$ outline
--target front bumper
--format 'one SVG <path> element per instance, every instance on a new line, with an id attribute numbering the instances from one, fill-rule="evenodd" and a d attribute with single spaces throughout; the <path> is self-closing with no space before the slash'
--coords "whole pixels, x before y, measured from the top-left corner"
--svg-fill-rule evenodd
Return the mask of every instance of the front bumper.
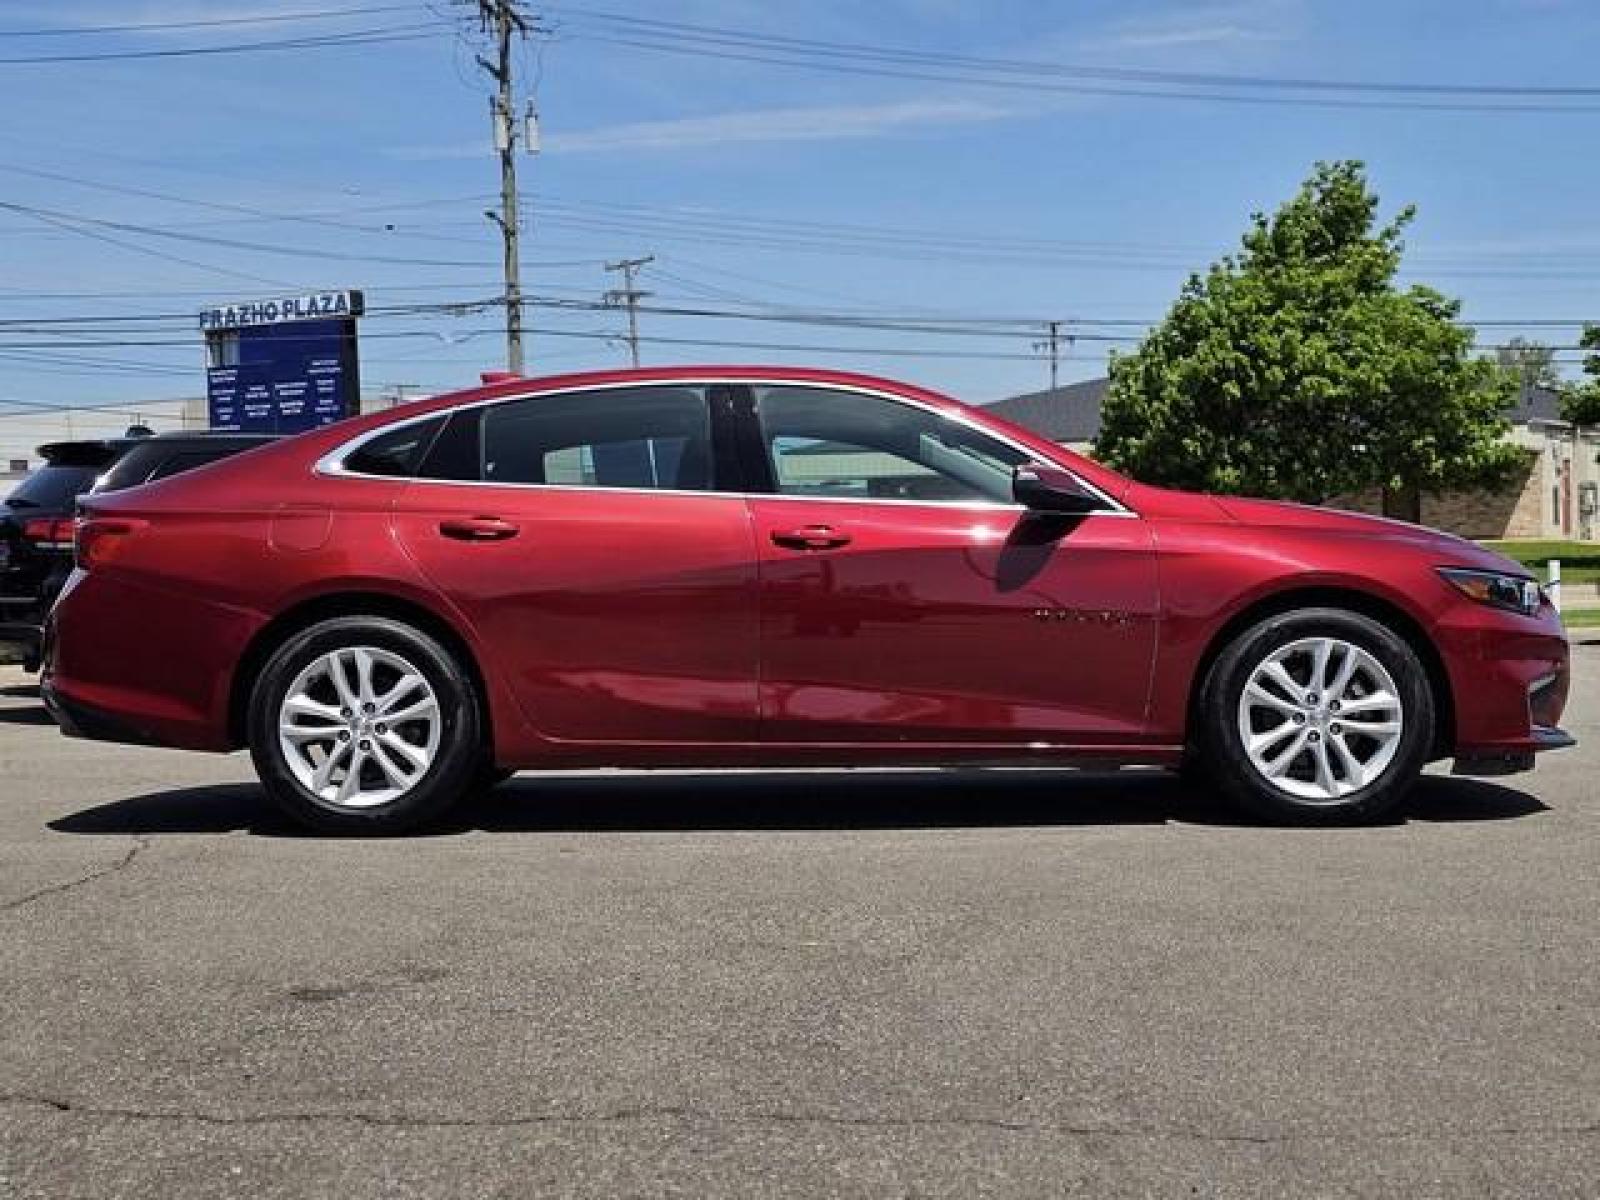
<path id="1" fill-rule="evenodd" d="M 1540 752 L 1572 747 L 1577 744 L 1576 739 L 1557 727 L 1534 725 L 1531 731 L 1532 749 L 1495 753 L 1482 753 L 1470 756 L 1458 756 L 1453 763 L 1451 774 L 1461 776 L 1489 777 L 1516 774 L 1532 770 L 1535 764 L 1535 755 Z"/>
<path id="2" fill-rule="evenodd" d="M 1570 685 L 1570 647 L 1558 615 L 1549 607 L 1533 617 L 1498 614 L 1476 605 L 1461 611 L 1459 622 L 1445 621 L 1439 631 L 1455 699 L 1454 773 L 1465 775 L 1506 775 L 1533 769 L 1536 754 L 1576 745 L 1575 739 L 1560 727 Z"/>

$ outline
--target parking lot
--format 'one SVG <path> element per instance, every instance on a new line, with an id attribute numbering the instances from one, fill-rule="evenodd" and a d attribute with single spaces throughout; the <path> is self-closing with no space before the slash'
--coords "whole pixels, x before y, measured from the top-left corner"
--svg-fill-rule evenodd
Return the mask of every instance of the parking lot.
<path id="1" fill-rule="evenodd" d="M 215 759 L 68 741 L 57 735 L 20 670 L 0 671 L 0 1197 L 534 1195 L 1595 1195 L 1600 1171 L 1600 786 L 1600 645 L 1579 646 L 1570 727 L 1585 744 L 1505 782 L 1427 779 L 1409 819 L 1378 828 L 1319 831 L 1251 827 L 1159 774 L 929 773 L 525 777 L 467 809 L 457 827 L 415 840 L 343 842 L 297 836 L 266 807 L 244 756 Z"/>

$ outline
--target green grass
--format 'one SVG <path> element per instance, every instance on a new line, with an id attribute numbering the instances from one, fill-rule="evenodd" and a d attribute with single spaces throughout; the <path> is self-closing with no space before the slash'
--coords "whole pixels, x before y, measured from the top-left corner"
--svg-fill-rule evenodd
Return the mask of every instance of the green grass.
<path id="1" fill-rule="evenodd" d="M 1573 583 L 1600 582 L 1600 543 L 1588 543 L 1564 540 L 1505 540 L 1484 542 L 1485 547 L 1507 556 L 1524 565 L 1542 582 L 1547 578 L 1547 562 L 1553 557 L 1561 560 L 1563 581 Z"/>
<path id="2" fill-rule="evenodd" d="M 1563 623 L 1569 628 L 1600 628 L 1600 608 L 1584 608 L 1563 611 L 1561 615 Z"/>

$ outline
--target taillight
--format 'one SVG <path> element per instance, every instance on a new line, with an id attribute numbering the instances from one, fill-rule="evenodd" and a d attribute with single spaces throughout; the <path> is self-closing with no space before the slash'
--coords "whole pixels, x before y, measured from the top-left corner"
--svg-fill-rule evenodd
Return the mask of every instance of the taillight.
<path id="1" fill-rule="evenodd" d="M 81 570 L 89 571 L 107 565 L 125 550 L 136 532 L 147 524 L 140 520 L 92 517 L 79 519 L 76 523 L 76 534 L 74 542 L 74 555 L 76 564 Z"/>
<path id="2" fill-rule="evenodd" d="M 24 521 L 22 525 L 22 538 L 43 548 L 58 549 L 69 549 L 74 543 L 74 521 L 69 518 L 35 518 Z"/>

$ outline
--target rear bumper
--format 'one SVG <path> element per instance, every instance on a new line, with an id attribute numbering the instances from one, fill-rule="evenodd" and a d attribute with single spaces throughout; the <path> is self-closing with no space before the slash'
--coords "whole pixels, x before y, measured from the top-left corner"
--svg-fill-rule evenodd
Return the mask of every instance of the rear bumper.
<path id="1" fill-rule="evenodd" d="M 53 686 L 47 674 L 41 685 L 41 695 L 45 706 L 64 734 L 69 737 L 137 745 L 156 746 L 166 744 L 149 730 L 141 728 L 124 717 L 112 714 L 64 696 Z"/>
<path id="2" fill-rule="evenodd" d="M 128 743 L 222 752 L 233 749 L 229 726 L 229 682 L 250 636 L 262 623 L 260 616 L 140 581 L 81 574 L 71 580 L 46 621 L 43 643 L 41 690 L 47 706 L 68 736 Z"/>

